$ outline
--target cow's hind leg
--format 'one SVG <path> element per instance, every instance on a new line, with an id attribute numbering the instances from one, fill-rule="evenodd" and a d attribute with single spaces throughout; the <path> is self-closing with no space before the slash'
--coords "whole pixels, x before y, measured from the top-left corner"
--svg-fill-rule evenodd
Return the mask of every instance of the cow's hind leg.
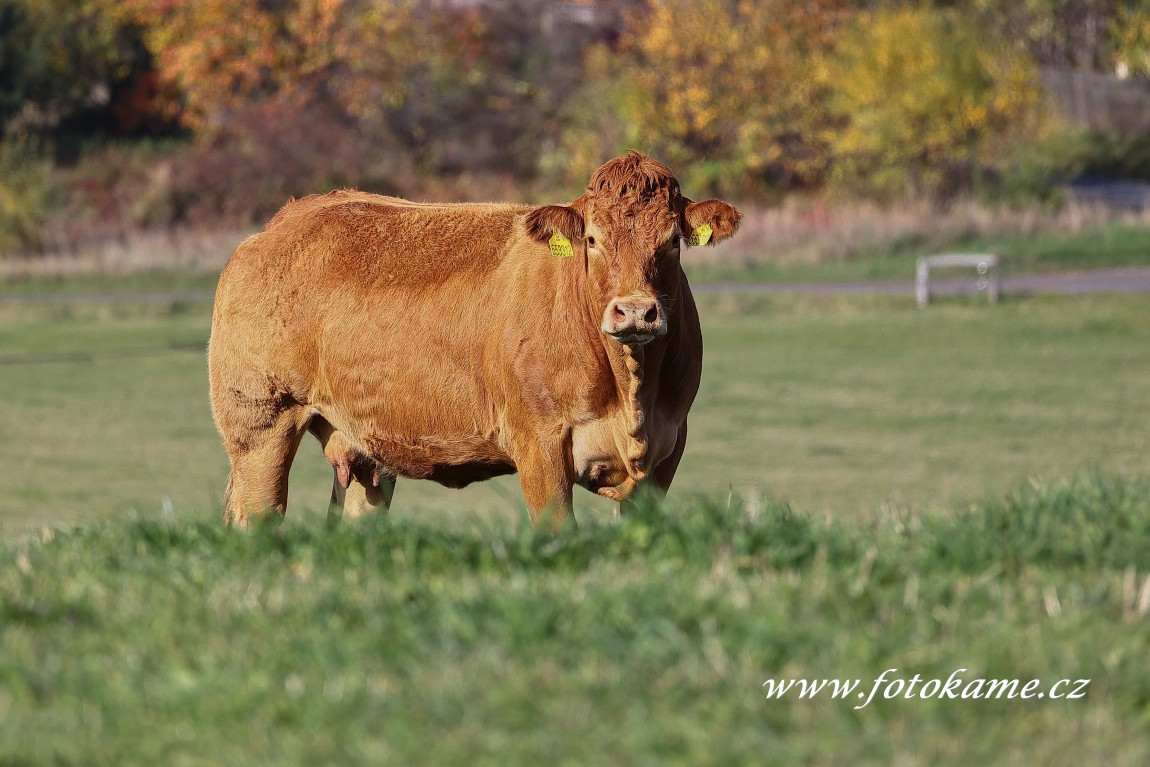
<path id="1" fill-rule="evenodd" d="M 230 526 L 245 527 L 254 519 L 265 519 L 273 509 L 281 517 L 285 514 L 288 491 L 288 479 L 290 468 L 304 431 L 297 411 L 293 408 L 279 412 L 266 428 L 246 430 L 242 437 L 229 439 L 225 435 L 225 442 L 231 463 L 231 470 L 225 495 L 224 522 Z"/>

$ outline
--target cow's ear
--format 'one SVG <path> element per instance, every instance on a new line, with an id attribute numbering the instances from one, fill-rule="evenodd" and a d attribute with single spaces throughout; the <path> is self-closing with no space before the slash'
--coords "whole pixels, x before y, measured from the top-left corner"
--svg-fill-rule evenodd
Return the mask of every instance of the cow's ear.
<path id="1" fill-rule="evenodd" d="M 548 205 L 533 209 L 527 214 L 525 225 L 529 236 L 540 242 L 548 242 L 554 233 L 558 232 L 571 241 L 576 241 L 582 238 L 584 234 L 584 220 L 581 214 L 572 207 L 556 205 Z"/>
<path id="2" fill-rule="evenodd" d="M 699 202 L 690 202 L 686 207 L 684 213 L 687 225 L 686 234 L 689 238 L 703 227 L 702 234 L 710 234 L 708 238 L 700 244 L 711 244 L 725 240 L 734 235 L 739 227 L 742 217 L 741 212 L 731 205 L 716 198 Z M 706 233 L 705 227 L 710 227 L 710 232 Z"/>

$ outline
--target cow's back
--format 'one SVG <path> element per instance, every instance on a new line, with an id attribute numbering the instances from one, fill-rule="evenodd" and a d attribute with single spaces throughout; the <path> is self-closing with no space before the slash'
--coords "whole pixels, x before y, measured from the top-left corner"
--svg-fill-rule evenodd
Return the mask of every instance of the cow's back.
<path id="1" fill-rule="evenodd" d="M 214 391 L 227 379 L 259 394 L 270 388 L 322 415 L 367 454 L 394 456 L 401 474 L 425 476 L 430 464 L 475 458 L 498 465 L 505 456 L 489 447 L 498 442 L 499 418 L 495 408 L 506 388 L 498 371 L 479 372 L 503 339 L 489 332 L 515 310 L 507 285 L 517 284 L 521 290 L 539 289 L 539 280 L 522 280 L 512 253 L 523 240 L 523 206 L 488 204 L 426 205 L 364 193 L 345 191 L 289 202 L 262 232 L 244 241 L 224 269 L 217 292 L 209 359 Z M 421 450 L 431 445 L 439 458 L 423 460 Z"/>
<path id="2" fill-rule="evenodd" d="M 343 190 L 288 202 L 262 232 L 244 240 L 224 269 L 217 289 L 214 324 L 246 328 L 277 345 L 306 353 L 326 325 L 351 323 L 379 307 L 386 313 L 398 305 L 421 306 L 420 313 L 432 317 L 443 308 L 457 306 L 460 295 L 472 296 L 490 280 L 523 228 L 517 221 L 527 209 L 521 206 L 494 204 L 429 205 L 355 191 Z"/>
<path id="3" fill-rule="evenodd" d="M 313 297 L 321 305 L 331 292 L 362 294 L 383 291 L 427 291 L 453 279 L 476 281 L 497 268 L 518 229 L 516 221 L 528 208 L 503 204 L 464 204 L 430 205 L 343 189 L 326 195 L 315 195 L 288 203 L 269 223 L 265 231 L 244 241 L 224 270 L 220 286 L 255 281 L 269 298 L 307 286 L 303 300 Z"/>

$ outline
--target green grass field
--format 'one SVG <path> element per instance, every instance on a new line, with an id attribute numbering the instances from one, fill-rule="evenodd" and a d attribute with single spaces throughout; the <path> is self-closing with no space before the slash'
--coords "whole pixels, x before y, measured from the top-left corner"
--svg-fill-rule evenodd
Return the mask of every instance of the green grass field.
<path id="1" fill-rule="evenodd" d="M 225 530 L 218 521 L 227 465 L 208 410 L 204 352 L 211 314 L 207 302 L 0 304 L 0 765 L 51 764 L 719 764 L 1143 764 L 1150 756 L 1150 577 L 1150 321 L 1150 301 L 1138 295 L 1010 299 L 993 308 L 975 299 L 945 299 L 920 312 L 911 299 L 782 297 L 702 301 L 706 346 L 704 384 L 692 413 L 689 446 L 667 505 L 615 522 L 609 505 L 581 491 L 575 498 L 580 527 L 553 539 L 526 528 L 514 477 L 452 492 L 426 483 L 401 482 L 390 518 L 328 530 L 322 522 L 331 473 L 310 437 L 297 458 L 286 525 L 245 535 Z M 988 679 L 1089 680 L 1084 699 L 878 700 L 767 699 L 764 681 L 860 678 L 863 691 L 890 667 L 897 677 Z"/>
<path id="2" fill-rule="evenodd" d="M 154 291 L 173 292 L 213 292 L 218 280 L 218 272 L 206 272 L 187 270 L 158 270 L 141 270 L 124 274 L 112 274 L 104 272 L 76 275 L 33 276 L 27 275 L 0 280 L 0 298 L 7 297 L 30 298 L 52 296 L 72 296 L 82 300 L 82 294 L 125 294 Z"/>
<path id="3" fill-rule="evenodd" d="M 1129 476 L 1150 476 L 1150 353 L 1150 303 L 1142 296 L 1013 299 L 991 309 L 975 299 L 944 301 L 920 313 L 909 298 L 813 298 L 713 299 L 702 303 L 706 350 L 703 386 L 691 415 L 691 436 L 674 491 L 777 498 L 810 512 L 852 519 L 885 507 L 943 508 L 1002 494 L 1033 477 L 1058 479 L 1087 467 Z M 0 525 L 14 530 L 49 522 L 171 513 L 202 519 L 218 514 L 228 466 L 209 413 L 205 365 L 210 306 L 206 304 L 71 304 L 0 306 L 0 488 Z M 425 482 L 401 482 L 396 497 L 397 512 L 515 520 L 523 509 L 517 480 L 513 476 L 453 492 Z M 304 442 L 293 471 L 289 521 L 324 512 L 330 488 L 330 469 L 311 437 Z M 579 519 L 609 513 L 610 504 L 580 490 L 575 498 Z"/>

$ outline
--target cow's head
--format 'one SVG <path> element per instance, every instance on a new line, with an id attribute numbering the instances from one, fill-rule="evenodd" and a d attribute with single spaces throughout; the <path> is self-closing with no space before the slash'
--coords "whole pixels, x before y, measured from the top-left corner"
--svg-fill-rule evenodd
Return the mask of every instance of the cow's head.
<path id="1" fill-rule="evenodd" d="M 571 242 L 574 254 L 585 258 L 592 301 L 601 318 L 601 332 L 623 345 L 641 345 L 667 333 L 669 313 L 676 310 L 682 276 L 679 261 L 681 248 L 693 239 L 698 244 L 714 244 L 732 236 L 740 224 L 741 212 L 719 199 L 694 202 L 681 195 L 679 183 L 665 165 L 635 151 L 602 165 L 592 176 L 586 193 L 569 206 L 549 205 L 532 210 L 525 221 L 529 235 L 541 242 L 549 242 L 557 234 Z"/>

